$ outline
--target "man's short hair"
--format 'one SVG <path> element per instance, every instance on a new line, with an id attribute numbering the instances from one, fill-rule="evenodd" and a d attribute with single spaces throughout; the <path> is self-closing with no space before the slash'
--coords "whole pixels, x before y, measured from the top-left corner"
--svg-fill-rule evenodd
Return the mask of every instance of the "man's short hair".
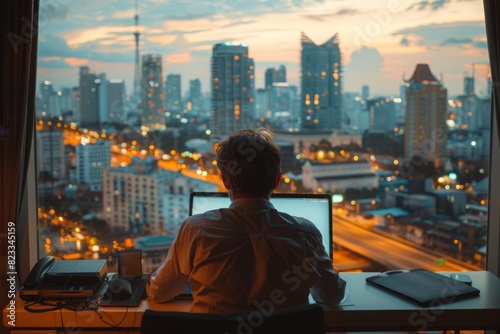
<path id="1" fill-rule="evenodd" d="M 228 138 L 220 143 L 216 150 L 217 157 L 216 159 L 218 168 L 231 185 L 233 187 L 232 191 L 237 192 L 260 194 L 268 194 L 274 189 L 277 178 L 280 172 L 281 158 L 281 153 L 279 149 L 273 142 L 274 137 L 272 133 L 265 129 L 247 129 L 235 132 Z"/>

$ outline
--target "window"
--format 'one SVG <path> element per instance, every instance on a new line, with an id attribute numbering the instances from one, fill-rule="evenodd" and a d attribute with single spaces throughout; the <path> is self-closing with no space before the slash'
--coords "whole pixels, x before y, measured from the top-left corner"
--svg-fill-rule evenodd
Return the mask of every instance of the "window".
<path id="1" fill-rule="evenodd" d="M 141 246 L 133 240 L 160 234 L 174 235 L 187 212 L 189 190 L 218 191 L 219 187 L 210 145 L 237 128 L 267 126 L 274 130 L 284 150 L 290 148 L 280 192 L 329 192 L 337 199 L 334 209 L 334 233 L 342 233 L 341 224 L 363 229 L 369 236 L 392 236 L 409 243 L 418 251 L 435 254 L 435 261 L 418 265 L 436 270 L 451 261 L 466 269 L 485 269 L 488 226 L 489 186 L 496 177 L 489 168 L 491 139 L 489 71 L 482 2 L 476 1 L 411 4 L 350 1 L 347 9 L 335 1 L 301 7 L 283 2 L 281 9 L 242 4 L 198 8 L 196 15 L 185 8 L 172 10 L 182 4 L 148 4 L 141 0 L 137 10 L 125 3 L 101 7 L 96 3 L 67 7 L 60 5 L 40 31 L 37 107 L 37 136 L 39 253 L 62 257 L 113 257 L 115 250 Z M 338 234 L 335 265 L 348 269 L 347 257 L 363 259 L 368 265 L 351 269 L 394 269 L 401 266 L 392 260 L 395 250 L 383 250 L 367 242 L 364 248 Z M 293 97 L 287 111 L 271 102 L 284 92 Z M 214 36 L 226 36 L 228 24 L 233 37 L 242 41 L 214 40 Z M 181 93 L 180 103 L 170 103 L 169 91 Z M 225 107 L 238 105 L 238 116 L 228 122 L 227 116 L 236 112 Z M 242 85 L 224 87 L 229 78 L 237 78 Z M 49 10 L 51 0 L 41 0 L 41 10 Z M 135 38 L 139 38 L 139 58 L 135 58 Z M 170 18 L 158 17 L 157 12 L 174 13 Z M 166 77 L 179 73 L 178 80 L 166 81 Z M 77 238 L 82 250 L 75 249 Z M 234 68 L 233 59 L 242 65 Z M 279 24 L 279 32 L 270 32 Z M 189 27 L 200 27 L 195 33 Z"/>

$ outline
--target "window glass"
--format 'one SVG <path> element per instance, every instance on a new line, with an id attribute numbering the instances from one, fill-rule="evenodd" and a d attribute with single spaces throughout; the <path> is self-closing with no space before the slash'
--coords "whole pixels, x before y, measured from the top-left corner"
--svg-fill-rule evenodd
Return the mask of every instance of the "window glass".
<path id="1" fill-rule="evenodd" d="M 145 273 L 160 265 L 183 220 L 189 215 L 189 194 L 194 191 L 224 191 L 214 160 L 214 145 L 239 128 L 266 127 L 274 131 L 283 155 L 283 178 L 277 192 L 332 194 L 334 263 L 338 270 L 383 270 L 420 267 L 432 270 L 484 270 L 486 259 L 489 171 L 491 86 L 482 1 L 278 1 L 250 2 L 235 0 L 208 2 L 193 1 L 83 2 L 75 5 L 65 1 L 40 0 L 36 138 L 38 197 L 38 228 L 40 255 L 52 255 L 62 259 L 107 258 L 113 269 L 117 250 L 142 249 Z"/>

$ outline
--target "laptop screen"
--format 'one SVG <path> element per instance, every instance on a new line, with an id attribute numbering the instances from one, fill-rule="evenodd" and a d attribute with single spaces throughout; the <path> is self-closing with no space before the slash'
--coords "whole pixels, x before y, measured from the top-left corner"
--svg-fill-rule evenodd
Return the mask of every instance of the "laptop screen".
<path id="1" fill-rule="evenodd" d="M 305 218 L 314 223 L 321 233 L 323 238 L 323 244 L 328 255 L 332 259 L 332 207 L 331 196 L 327 194 L 285 194 L 277 193 L 272 195 L 271 202 L 277 210 L 291 215 Z M 231 202 L 227 193 L 209 192 L 192 192 L 190 198 L 189 215 L 203 213 L 210 210 L 229 207 Z"/>

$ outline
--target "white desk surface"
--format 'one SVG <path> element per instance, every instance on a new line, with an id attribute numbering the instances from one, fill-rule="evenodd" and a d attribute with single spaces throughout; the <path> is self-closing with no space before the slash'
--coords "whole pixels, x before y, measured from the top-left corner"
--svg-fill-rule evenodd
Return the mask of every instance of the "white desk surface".
<path id="1" fill-rule="evenodd" d="M 500 333 L 500 279 L 488 271 L 479 271 L 475 272 L 466 272 L 472 279 L 472 285 L 481 291 L 480 296 L 457 301 L 443 305 L 438 305 L 428 308 L 421 307 L 365 283 L 365 278 L 377 273 L 341 273 L 341 277 L 350 283 L 349 305 L 325 310 L 325 326 L 328 331 L 401 331 L 445 330 L 464 329 L 494 329 Z M 145 300 L 137 307 L 101 307 L 98 312 L 90 311 L 81 311 L 77 312 L 65 309 L 41 313 L 34 313 L 23 310 L 26 303 L 16 296 L 16 309 L 15 313 L 16 329 L 41 328 L 92 329 L 99 329 L 103 331 L 117 329 L 105 323 L 116 324 L 122 330 L 139 331 L 143 313 L 147 309 L 166 311 L 189 311 L 190 300 L 182 300 L 161 304 L 152 303 Z M 8 327 L 8 319 L 9 310 L 4 308 L 3 325 Z"/>

